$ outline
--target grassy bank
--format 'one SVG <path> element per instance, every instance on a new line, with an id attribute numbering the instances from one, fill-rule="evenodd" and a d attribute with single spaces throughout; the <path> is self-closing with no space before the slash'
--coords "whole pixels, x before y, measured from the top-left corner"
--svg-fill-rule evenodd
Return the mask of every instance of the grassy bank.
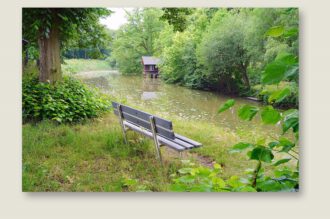
<path id="1" fill-rule="evenodd" d="M 90 120 L 84 124 L 74 125 L 58 125 L 45 121 L 39 123 L 35 125 L 31 124 L 27 124 L 23 126 L 23 191 L 135 191 L 140 190 L 165 191 L 170 181 L 169 175 L 174 172 L 181 163 L 177 160 L 172 158 L 170 163 L 165 159 L 165 168 L 161 170 L 160 165 L 155 158 L 152 144 L 148 141 L 130 132 L 130 141 L 129 145 L 124 144 L 122 134 L 116 118 L 110 114 L 99 120 Z"/>
<path id="2" fill-rule="evenodd" d="M 90 71 L 105 70 L 109 70 L 111 69 L 110 65 L 107 61 L 103 60 L 89 59 L 66 59 L 62 65 L 62 69 L 65 75 L 66 74 L 74 74 L 80 72 Z"/>
<path id="3" fill-rule="evenodd" d="M 110 112 L 102 118 L 90 120 L 83 124 L 69 125 L 56 125 L 50 122 L 44 121 L 37 124 L 29 124 L 23 125 L 23 191 L 167 191 L 172 182 L 171 176 L 182 166 L 177 153 L 163 147 L 162 151 L 165 162 L 164 169 L 161 168 L 155 157 L 152 141 L 134 133 L 129 133 L 129 145 L 123 144 L 123 138 L 117 118 Z M 229 154 L 228 150 L 230 146 L 245 137 L 218 127 L 202 123 L 190 123 L 174 120 L 175 131 L 202 143 L 204 147 L 185 153 L 182 159 L 189 159 L 198 165 L 212 166 L 214 161 L 221 164 L 224 178 L 234 175 L 243 175 L 246 168 L 254 167 L 254 162 L 247 160 L 244 154 Z"/>

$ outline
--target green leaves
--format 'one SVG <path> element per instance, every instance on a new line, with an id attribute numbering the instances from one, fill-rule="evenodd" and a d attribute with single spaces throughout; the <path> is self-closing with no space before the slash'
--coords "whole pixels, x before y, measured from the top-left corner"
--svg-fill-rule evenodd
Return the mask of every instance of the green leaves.
<path id="1" fill-rule="evenodd" d="M 284 37 L 296 37 L 298 34 L 298 28 L 292 28 L 290 29 L 285 31 L 284 33 Z"/>
<path id="2" fill-rule="evenodd" d="M 277 166 L 288 162 L 292 159 L 290 158 L 287 158 L 279 160 L 273 164 L 273 166 Z"/>
<path id="3" fill-rule="evenodd" d="M 246 120 L 250 121 L 257 113 L 259 110 L 260 109 L 254 106 L 248 105 L 243 105 L 238 111 L 238 115 L 242 120 Z"/>
<path id="4" fill-rule="evenodd" d="M 277 146 L 282 146 L 282 148 L 280 152 L 289 152 L 295 145 L 294 143 L 287 139 L 282 137 L 279 141 L 279 145 Z"/>
<path id="5" fill-rule="evenodd" d="M 279 62 L 274 61 L 272 62 L 266 66 L 264 73 L 262 75 L 261 79 L 263 84 L 272 84 L 279 83 L 284 77 L 287 66 Z"/>
<path id="6" fill-rule="evenodd" d="M 230 151 L 231 153 L 240 152 L 245 149 L 249 147 L 252 147 L 253 145 L 254 144 L 241 142 L 239 143 L 234 145 Z"/>
<path id="7" fill-rule="evenodd" d="M 276 124 L 281 118 L 281 117 L 280 113 L 271 106 L 267 106 L 261 111 L 261 115 L 262 121 L 266 124 Z"/>
<path id="8" fill-rule="evenodd" d="M 270 142 L 268 145 L 270 149 L 272 149 L 280 144 L 278 143 L 280 142 Z"/>
<path id="9" fill-rule="evenodd" d="M 275 27 L 271 27 L 266 33 L 266 36 L 277 37 L 282 36 L 284 32 L 284 27 L 282 26 L 273 26 Z"/>
<path id="10" fill-rule="evenodd" d="M 285 112 L 284 113 L 284 117 L 283 121 L 282 130 L 283 134 L 287 132 L 291 127 L 293 131 L 295 133 L 297 133 L 299 130 L 299 114 L 298 110 L 294 109 L 292 109 Z"/>
<path id="11" fill-rule="evenodd" d="M 23 105 L 23 120 L 36 120 L 49 119 L 61 123 L 79 122 L 87 118 L 97 117 L 100 113 L 108 110 L 110 104 L 108 97 L 104 96 L 96 90 L 92 90 L 77 80 L 69 77 L 64 77 L 62 81 L 53 86 L 47 83 L 39 83 L 37 78 L 23 78 L 23 100 L 22 98 Z"/>
<path id="12" fill-rule="evenodd" d="M 276 102 L 274 103 L 278 103 L 282 101 L 291 94 L 291 89 L 289 88 L 285 88 L 281 90 L 279 90 L 274 92 L 269 96 L 268 101 L 270 103 L 274 101 Z"/>
<path id="13" fill-rule="evenodd" d="M 271 163 L 271 162 L 274 157 L 270 149 L 263 146 L 257 146 L 251 151 L 250 155 L 250 159 L 255 160 L 257 160 L 262 161 L 267 163 Z"/>
<path id="14" fill-rule="evenodd" d="M 234 99 L 230 99 L 228 100 L 218 109 L 218 113 L 224 112 L 225 111 L 230 108 L 235 104 L 235 100 Z"/>
<path id="15" fill-rule="evenodd" d="M 215 164 L 213 169 L 205 167 L 200 166 L 195 168 L 186 167 L 178 170 L 179 177 L 173 179 L 174 184 L 171 185 L 170 188 L 171 191 L 180 192 L 186 191 L 193 192 L 209 192 L 226 191 L 227 187 L 226 183 L 223 179 L 218 176 L 221 170 L 221 166 L 219 164 Z M 189 162 L 188 165 L 193 167 L 193 164 Z"/>
<path id="16" fill-rule="evenodd" d="M 295 55 L 290 54 L 282 53 L 284 54 L 279 54 L 275 60 L 267 65 L 263 73 L 262 74 L 261 80 L 263 84 L 276 84 L 290 76 L 291 76 L 298 73 L 298 62 L 297 57 L 293 56 Z"/>
<path id="17" fill-rule="evenodd" d="M 291 127 L 293 131 L 294 132 L 298 132 L 299 128 L 299 118 L 292 118 L 284 120 L 282 127 L 282 130 L 283 134 L 287 132 Z"/>

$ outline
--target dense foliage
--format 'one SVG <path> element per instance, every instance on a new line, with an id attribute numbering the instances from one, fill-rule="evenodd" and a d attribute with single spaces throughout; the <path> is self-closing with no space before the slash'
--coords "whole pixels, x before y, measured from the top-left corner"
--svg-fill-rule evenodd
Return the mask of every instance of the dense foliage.
<path id="1" fill-rule="evenodd" d="M 180 31 L 180 32 L 184 31 L 187 26 L 187 15 L 189 15 L 192 13 L 193 9 L 189 8 L 162 8 L 163 12 L 164 12 L 161 18 L 162 19 L 167 20 L 169 24 L 173 26 L 175 31 Z"/>
<path id="2" fill-rule="evenodd" d="M 91 47 L 99 49 L 94 51 L 94 56 L 98 56 L 101 54 L 100 49 L 104 47 L 108 42 L 107 35 L 104 28 L 99 22 L 99 18 L 110 15 L 110 11 L 105 8 L 23 8 L 22 14 L 23 18 L 23 26 L 22 30 L 24 39 L 29 41 L 29 44 L 24 49 L 28 49 L 32 47 L 37 47 L 39 51 L 39 67 L 40 69 L 39 80 L 43 82 L 51 82 L 52 84 L 60 80 L 62 76 L 61 67 L 61 53 L 63 53 L 63 48 L 70 47 L 87 48 Z"/>
<path id="3" fill-rule="evenodd" d="M 179 170 L 180 176 L 174 179 L 173 191 L 299 191 L 299 154 L 298 150 L 299 136 L 299 113 L 297 109 L 291 109 L 281 112 L 275 109 L 270 105 L 261 108 L 247 104 L 240 107 L 238 111 L 239 119 L 251 121 L 259 112 L 263 124 L 272 125 L 280 123 L 282 127 L 282 135 L 278 138 L 264 138 L 255 142 L 240 142 L 232 146 L 230 153 L 234 153 L 246 151 L 249 159 L 257 162 L 256 167 L 250 169 L 246 172 L 246 176 L 242 178 L 232 176 L 227 182 L 221 178 L 219 170 L 221 166 L 215 165 L 213 170 L 202 167 L 195 168 L 187 167 Z M 298 59 L 294 54 L 286 53 L 281 53 L 273 61 L 266 65 L 261 77 L 262 84 L 272 85 L 284 81 L 289 77 L 298 78 Z M 283 87 L 279 90 L 271 91 L 267 90 L 267 103 L 280 103 L 292 93 L 287 87 Z M 284 31 L 278 31 L 278 27 L 271 27 L 267 34 L 271 37 L 279 37 L 287 33 Z M 219 113 L 229 109 L 235 104 L 234 100 L 230 99 L 219 108 Z M 264 166 L 271 165 L 274 169 L 271 174 L 265 174 Z M 293 137 L 288 134 L 292 130 Z M 284 165 L 289 163 L 290 161 L 292 165 Z"/>
<path id="4" fill-rule="evenodd" d="M 137 10 L 130 15 L 129 23 L 123 26 L 118 32 L 114 42 L 115 55 L 111 59 L 116 60 L 121 73 L 142 73 L 141 55 L 153 55 L 161 58 L 160 70 L 162 79 L 169 83 L 176 83 L 181 85 L 199 89 L 208 89 L 220 91 L 229 94 L 238 94 L 244 96 L 256 96 L 263 100 L 269 96 L 265 88 L 268 83 L 262 84 L 265 79 L 260 77 L 264 71 L 270 71 L 274 68 L 285 68 L 290 59 L 298 56 L 298 10 L 293 8 L 275 9 L 247 8 L 225 9 L 218 8 L 190 9 L 177 9 L 165 8 L 161 10 L 149 9 Z M 273 103 L 274 106 L 298 107 L 298 75 L 295 76 L 287 76 L 284 81 L 290 91 L 290 95 L 280 103 Z M 297 65 L 291 72 L 298 71 Z M 291 58 L 284 54 L 291 54 Z M 269 68 L 265 67 L 272 62 Z M 147 42 L 146 46 L 142 46 Z"/>
<path id="5" fill-rule="evenodd" d="M 42 36 L 48 37 L 53 26 L 58 25 L 61 33 L 61 43 L 63 46 L 67 44 L 74 45 L 79 45 L 84 48 L 87 45 L 96 47 L 105 40 L 103 36 L 105 31 L 99 22 L 99 18 L 110 15 L 110 11 L 104 8 L 23 8 L 23 37 L 31 42 L 37 43 L 38 38 Z"/>
<path id="6" fill-rule="evenodd" d="M 77 122 L 89 118 L 95 117 L 109 108 L 110 103 L 107 97 L 89 88 L 81 82 L 76 79 L 68 77 L 64 77 L 62 81 L 57 83 L 53 86 L 48 83 L 40 83 L 36 77 L 26 76 L 23 79 L 22 92 L 23 94 L 22 99 L 23 121 L 31 121 L 29 120 L 38 121 L 44 119 L 48 119 L 56 121 L 60 123 L 65 122 Z"/>
<path id="7" fill-rule="evenodd" d="M 165 25 L 165 21 L 160 20 L 160 16 L 162 15 L 162 11 L 159 9 L 150 9 L 152 8 L 143 10 L 139 9 L 135 9 L 132 13 L 128 14 L 128 23 L 122 26 L 116 33 L 115 38 L 113 44 L 113 55 L 115 59 L 120 71 L 125 74 L 138 74 L 142 72 L 141 56 L 146 55 L 154 55 L 154 40 L 158 38 L 160 32 Z"/>

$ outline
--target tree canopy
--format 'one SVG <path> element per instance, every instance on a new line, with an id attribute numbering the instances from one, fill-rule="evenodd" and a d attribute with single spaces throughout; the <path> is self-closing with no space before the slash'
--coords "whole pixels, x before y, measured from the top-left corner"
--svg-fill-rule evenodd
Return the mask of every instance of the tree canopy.
<path id="1" fill-rule="evenodd" d="M 141 60 L 141 56 L 146 55 L 150 56 L 155 53 L 154 46 L 154 42 L 158 37 L 160 32 L 165 25 L 164 21 L 160 20 L 160 16 L 162 15 L 162 11 L 159 9 L 150 9 L 140 10 L 142 9 L 136 9 L 132 12 L 127 14 L 128 19 L 128 23 L 124 25 L 117 31 L 113 44 L 113 54 L 115 59 L 119 66 L 120 72 L 127 74 L 136 74 L 142 72 Z"/>
<path id="2" fill-rule="evenodd" d="M 104 8 L 23 8 L 23 37 L 33 43 L 38 44 L 40 57 L 40 81 L 49 81 L 53 83 L 61 79 L 61 73 L 60 58 L 61 48 L 65 47 L 68 44 L 85 45 L 92 44 L 96 45 L 102 41 L 104 32 L 100 30 L 103 28 L 99 23 L 99 18 L 101 17 L 110 15 L 110 11 Z"/>

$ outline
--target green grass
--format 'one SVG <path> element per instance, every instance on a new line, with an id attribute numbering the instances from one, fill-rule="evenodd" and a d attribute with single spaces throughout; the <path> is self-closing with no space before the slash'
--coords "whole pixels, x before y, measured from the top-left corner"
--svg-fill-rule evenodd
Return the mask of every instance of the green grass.
<path id="1" fill-rule="evenodd" d="M 103 70 L 109 70 L 111 69 L 110 65 L 106 60 L 86 59 L 66 59 L 64 64 L 62 64 L 62 70 L 64 74 L 74 74 L 80 72 L 92 71 Z"/>
<path id="2" fill-rule="evenodd" d="M 98 119 L 92 119 L 80 124 L 64 124 L 58 125 L 48 121 L 44 121 L 34 124 L 23 124 L 23 152 L 22 181 L 23 191 L 146 191 L 168 191 L 172 181 L 171 175 L 175 174 L 182 166 L 177 153 L 162 146 L 162 151 L 164 162 L 164 168 L 162 168 L 155 157 L 153 142 L 135 133 L 129 132 L 129 145 L 124 144 L 123 138 L 117 117 L 111 112 Z M 184 153 L 183 159 L 189 159 L 197 165 L 212 166 L 213 161 L 222 165 L 222 178 L 227 179 L 232 175 L 243 176 L 246 169 L 256 167 L 256 162 L 247 159 L 246 153 L 238 153 L 232 154 L 228 152 L 231 146 L 241 141 L 246 142 L 257 142 L 265 138 L 269 140 L 270 136 L 263 136 L 256 130 L 237 129 L 233 130 L 202 121 L 186 121 L 172 115 L 172 120 L 175 132 L 202 143 L 203 147 Z M 67 60 L 70 66 L 71 72 L 76 72 L 98 70 L 104 70 L 102 66 L 109 69 L 105 61 L 95 60 Z M 273 170 L 270 166 L 266 166 L 266 173 Z M 147 112 L 160 116 L 157 112 L 152 112 L 149 108 Z"/>
<path id="3" fill-rule="evenodd" d="M 140 189 L 154 191 L 166 191 L 171 180 L 169 176 L 179 168 L 181 164 L 177 158 L 165 159 L 165 168 L 161 169 L 160 165 L 155 157 L 151 141 L 145 139 L 133 133 L 128 134 L 130 141 L 128 145 L 124 144 L 122 134 L 117 123 L 117 119 L 110 115 L 100 120 L 90 121 L 84 124 L 74 125 L 56 125 L 50 122 L 44 121 L 37 124 L 29 124 L 23 125 L 23 191 L 135 191 Z"/>
<path id="4" fill-rule="evenodd" d="M 172 182 L 171 174 L 175 174 L 178 169 L 182 167 L 178 154 L 162 146 L 162 151 L 165 164 L 163 170 L 155 157 L 153 142 L 133 132 L 129 132 L 129 145 L 124 144 L 122 133 L 117 118 L 110 112 L 102 118 L 87 121 L 83 124 L 67 125 L 57 125 L 49 121 L 45 121 L 35 124 L 23 124 L 23 191 L 136 191 L 140 190 L 153 191 L 168 191 L 169 187 Z M 228 153 L 229 147 L 241 140 L 245 140 L 246 136 L 232 132 L 223 128 L 200 122 L 183 122 L 179 120 L 173 120 L 175 131 L 179 133 L 202 143 L 203 147 L 185 153 L 183 159 L 189 159 L 200 166 L 199 162 L 212 166 L 213 160 L 223 167 L 223 178 L 227 178 L 233 175 L 243 175 L 245 169 L 254 167 L 255 163 L 247 160 L 245 153 L 232 154 Z"/>

